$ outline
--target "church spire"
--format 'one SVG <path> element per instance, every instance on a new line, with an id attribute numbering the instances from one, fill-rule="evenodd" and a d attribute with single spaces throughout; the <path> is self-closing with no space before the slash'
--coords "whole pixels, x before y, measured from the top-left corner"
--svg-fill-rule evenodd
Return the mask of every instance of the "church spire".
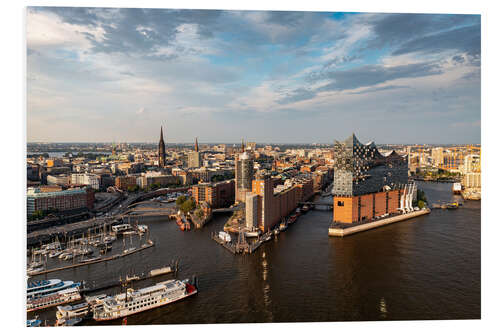
<path id="1" fill-rule="evenodd" d="M 197 136 L 195 139 L 195 151 L 198 152 L 199 150 Z"/>
<path id="2" fill-rule="evenodd" d="M 241 149 L 242 154 L 245 150 L 245 147 L 243 138 L 242 137 L 241 148 Z"/>
<path id="3" fill-rule="evenodd" d="M 161 125 L 161 127 L 160 138 L 158 148 L 158 159 L 159 163 L 158 164 L 160 168 L 164 168 L 166 164 L 166 158 L 165 145 L 163 137 L 163 130 Z"/>
<path id="4" fill-rule="evenodd" d="M 161 125 L 160 139 L 160 142 L 164 142 L 163 136 L 163 132 L 162 127 Z"/>

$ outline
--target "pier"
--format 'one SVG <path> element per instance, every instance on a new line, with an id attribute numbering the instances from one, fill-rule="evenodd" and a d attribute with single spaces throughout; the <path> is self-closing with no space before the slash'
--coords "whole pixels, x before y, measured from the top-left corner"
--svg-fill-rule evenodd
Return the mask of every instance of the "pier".
<path id="1" fill-rule="evenodd" d="M 109 257 L 96 259 L 88 262 L 78 263 L 70 265 L 65 265 L 67 266 L 53 268 L 37 272 L 32 273 L 31 276 L 35 276 L 63 270 L 84 266 L 97 263 L 118 259 L 127 256 L 141 251 L 154 246 L 154 242 L 150 240 L 147 243 L 136 249 L 128 252 L 114 255 Z"/>
<path id="2" fill-rule="evenodd" d="M 143 273 L 139 275 L 134 275 L 130 277 L 127 276 L 124 281 L 120 276 L 120 279 L 104 284 L 98 286 L 92 285 L 94 286 L 90 287 L 85 282 L 84 288 L 80 290 L 83 293 L 90 293 L 114 287 L 118 287 L 124 285 L 122 284 L 131 283 L 137 281 L 141 281 L 159 276 L 173 273 L 176 277 L 179 267 L 179 260 L 176 261 L 171 263 L 170 266 L 166 266 L 171 269 L 162 273 L 154 274 L 150 273 L 155 270 L 153 270 L 148 273 Z"/>
<path id="3" fill-rule="evenodd" d="M 328 234 L 330 236 L 342 237 L 353 234 L 383 226 L 397 222 L 398 222 L 431 213 L 429 207 L 421 210 L 403 214 L 397 215 L 374 221 L 356 225 L 350 226 L 347 224 L 336 224 L 329 227 Z"/>
<path id="4" fill-rule="evenodd" d="M 212 233 L 211 236 L 212 239 L 234 254 L 247 254 L 245 253 L 251 254 L 263 243 L 262 238 L 257 239 L 255 242 L 249 243 L 246 240 L 243 233 L 241 232 L 238 237 L 238 242 L 236 243 L 231 242 L 227 242 L 219 238 L 216 233 Z"/>

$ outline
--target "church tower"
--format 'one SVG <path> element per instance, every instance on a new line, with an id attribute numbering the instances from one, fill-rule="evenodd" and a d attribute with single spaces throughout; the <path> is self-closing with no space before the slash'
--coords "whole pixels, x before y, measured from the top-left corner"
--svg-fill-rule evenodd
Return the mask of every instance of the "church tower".
<path id="1" fill-rule="evenodd" d="M 166 163 L 166 160 L 165 145 L 163 137 L 163 131 L 161 126 L 161 128 L 160 139 L 158 149 L 159 162 L 159 166 L 160 168 L 164 168 Z"/>

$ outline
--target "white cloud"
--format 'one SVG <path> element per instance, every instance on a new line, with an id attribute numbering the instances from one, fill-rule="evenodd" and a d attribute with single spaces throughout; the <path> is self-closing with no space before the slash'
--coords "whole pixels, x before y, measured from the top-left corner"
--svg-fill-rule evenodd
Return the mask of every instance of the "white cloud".
<path id="1" fill-rule="evenodd" d="M 29 48 L 36 49 L 47 47 L 53 47 L 57 46 L 70 48 L 78 50 L 85 50 L 91 47 L 90 41 L 86 38 L 85 33 L 91 34 L 98 42 L 104 38 L 104 30 L 99 27 L 91 28 L 62 22 L 58 16 L 52 13 L 44 13 L 38 12 L 28 9 L 27 14 L 27 44 Z"/>

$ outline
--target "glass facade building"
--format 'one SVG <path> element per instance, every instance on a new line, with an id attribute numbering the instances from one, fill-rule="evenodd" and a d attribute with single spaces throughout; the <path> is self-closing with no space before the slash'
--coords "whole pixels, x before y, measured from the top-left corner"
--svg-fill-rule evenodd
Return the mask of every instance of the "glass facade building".
<path id="1" fill-rule="evenodd" d="M 408 184 L 408 164 L 406 156 L 401 156 L 393 151 L 387 155 L 381 154 L 373 142 L 366 144 L 362 144 L 353 133 L 349 138 L 342 142 L 336 141 L 334 145 L 334 178 L 333 195 L 347 197 L 357 196 L 366 194 L 399 189 L 406 184 Z"/>

